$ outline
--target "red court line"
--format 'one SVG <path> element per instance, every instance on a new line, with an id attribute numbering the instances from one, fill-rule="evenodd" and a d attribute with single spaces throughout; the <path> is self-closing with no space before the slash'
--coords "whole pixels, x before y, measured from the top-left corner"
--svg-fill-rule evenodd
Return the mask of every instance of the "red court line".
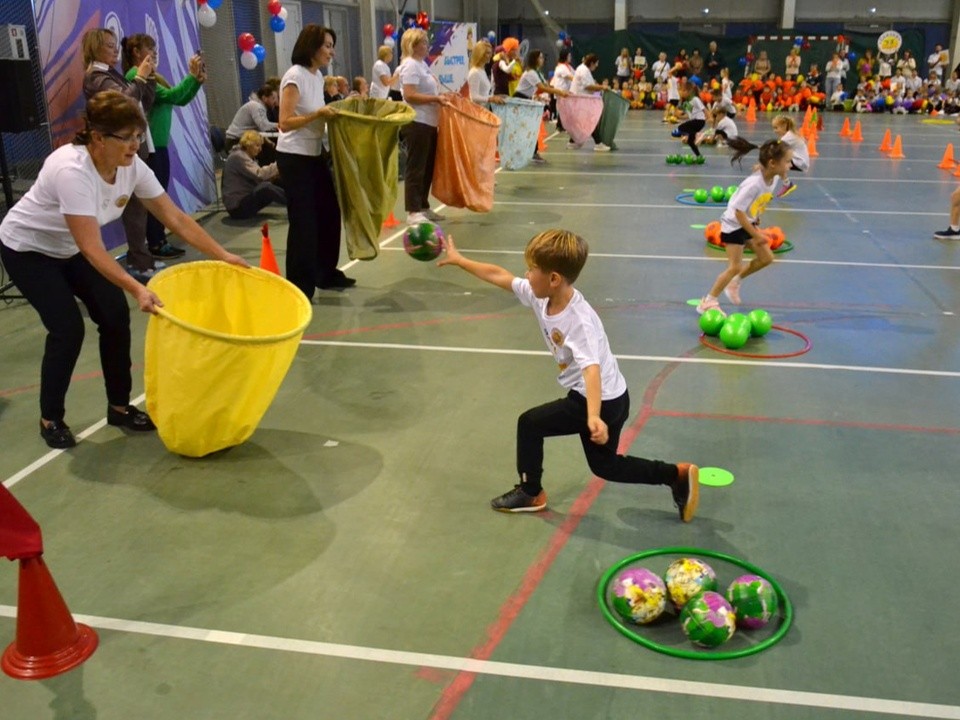
<path id="1" fill-rule="evenodd" d="M 509 596 L 500 609 L 497 619 L 486 630 L 487 640 L 475 648 L 470 655 L 471 659 L 486 660 L 491 657 L 573 533 L 596 499 L 606 482 L 594 476 L 573 503 L 565 521 L 554 531 L 546 547 L 528 569 L 517 590 Z M 652 406 L 658 392 L 667 378 L 680 364 L 672 363 L 664 367 L 649 383 L 644 393 L 641 409 L 637 417 L 622 435 L 617 451 L 625 454 L 653 413 Z M 476 673 L 461 671 L 444 690 L 430 716 L 430 720 L 448 720 L 476 679 Z"/>
<path id="2" fill-rule="evenodd" d="M 20 387 L 7 389 L 0 389 L 0 397 L 8 397 L 36 390 L 39 390 L 41 384 L 37 383 Z M 102 371 L 91 371 L 91 372 L 73 375 L 70 380 L 70 382 L 87 380 L 102 377 Z"/>
<path id="3" fill-rule="evenodd" d="M 834 427 L 887 431 L 953 435 L 960 435 L 960 428 L 916 426 L 901 424 L 879 423 L 817 419 L 790 418 L 727 414 L 719 413 L 704 413 L 661 410 L 651 410 L 651 415 L 659 417 L 688 418 L 708 420 L 721 420 L 739 422 L 755 422 Z"/>

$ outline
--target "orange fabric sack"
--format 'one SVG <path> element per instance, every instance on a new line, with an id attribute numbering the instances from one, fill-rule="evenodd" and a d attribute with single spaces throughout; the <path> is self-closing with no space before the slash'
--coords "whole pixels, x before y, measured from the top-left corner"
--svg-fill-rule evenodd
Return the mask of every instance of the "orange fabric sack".
<path id="1" fill-rule="evenodd" d="M 432 194 L 443 203 L 451 207 L 464 208 L 477 212 L 489 212 L 493 206 L 497 140 L 501 120 L 485 108 L 459 96 L 450 96 L 450 106 L 441 106 L 439 116 L 437 148 L 432 187 Z"/>

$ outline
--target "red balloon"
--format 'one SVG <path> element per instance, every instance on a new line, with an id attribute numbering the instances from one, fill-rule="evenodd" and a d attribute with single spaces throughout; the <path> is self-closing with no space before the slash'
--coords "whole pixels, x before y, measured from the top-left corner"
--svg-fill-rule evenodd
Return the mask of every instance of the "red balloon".
<path id="1" fill-rule="evenodd" d="M 564 41 L 564 45 L 567 47 L 571 47 L 572 45 L 572 38 L 568 36 Z"/>
<path id="2" fill-rule="evenodd" d="M 392 36 L 395 29 L 393 25 L 388 23 L 383 26 L 383 34 L 386 38 L 386 36 Z"/>
<path id="3" fill-rule="evenodd" d="M 256 45 L 256 38 L 250 33 L 246 32 L 238 35 L 237 45 L 243 51 L 252 51 L 254 46 Z"/>
<path id="4" fill-rule="evenodd" d="M 267 5 L 268 12 L 272 15 L 278 15 L 282 9 L 282 5 L 280 0 L 271 0 Z"/>
<path id="5" fill-rule="evenodd" d="M 423 11 L 418 11 L 416 18 L 416 24 L 422 27 L 424 23 L 428 23 L 429 21 L 427 13 Z"/>

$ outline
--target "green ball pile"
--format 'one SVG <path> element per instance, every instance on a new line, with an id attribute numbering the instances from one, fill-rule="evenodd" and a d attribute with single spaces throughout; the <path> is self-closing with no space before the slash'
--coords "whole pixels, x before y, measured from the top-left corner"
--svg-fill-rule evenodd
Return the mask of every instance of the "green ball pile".
<path id="1" fill-rule="evenodd" d="M 738 349 L 744 346 L 750 337 L 763 337 L 772 327 L 772 318 L 766 310 L 756 309 L 747 314 L 735 313 L 725 317 L 720 309 L 714 308 L 703 313 L 699 320 L 699 327 L 705 335 L 719 337 L 725 348 L 730 349 Z"/>

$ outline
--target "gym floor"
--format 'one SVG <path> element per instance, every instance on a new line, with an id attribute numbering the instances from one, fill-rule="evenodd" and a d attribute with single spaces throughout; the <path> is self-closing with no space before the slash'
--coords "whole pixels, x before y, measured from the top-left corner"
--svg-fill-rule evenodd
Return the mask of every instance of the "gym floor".
<path id="1" fill-rule="evenodd" d="M 101 645 L 85 665 L 51 680 L 0 680 L 3 720 L 242 718 L 637 718 L 960 718 L 953 607 L 960 592 L 956 522 L 960 485 L 952 475 L 960 432 L 960 243 L 931 239 L 947 222 L 949 195 L 957 183 L 938 163 L 957 126 L 910 116 L 828 115 L 810 173 L 794 175 L 797 191 L 768 207 L 763 223 L 782 227 L 795 248 L 743 284 L 744 309 L 766 308 L 778 325 L 809 337 L 809 353 L 780 360 L 803 347 L 801 338 L 778 330 L 748 347 L 757 358 L 732 357 L 701 345 L 692 299 L 703 295 L 722 266 L 723 254 L 705 246 L 702 226 L 720 216 L 720 207 L 681 205 L 677 194 L 741 181 L 757 155 L 732 168 L 725 149 L 707 148 L 704 166 L 666 166 L 664 156 L 680 150 L 658 113 L 632 112 L 618 134 L 619 151 L 567 150 L 565 135 L 550 139 L 546 165 L 497 174 L 496 207 L 486 216 L 449 208 L 444 228 L 466 255 L 523 273 L 523 246 L 535 232 L 559 225 L 584 235 L 593 251 L 577 285 L 599 312 L 630 388 L 634 407 L 622 441 L 632 454 L 726 469 L 736 478 L 726 487 L 704 487 L 696 520 L 681 524 L 666 489 L 612 485 L 591 477 L 575 437 L 547 442 L 544 479 L 550 510 L 523 517 L 492 512 L 487 501 L 514 485 L 514 423 L 519 412 L 562 395 L 532 315 L 508 294 L 455 269 L 414 262 L 403 253 L 399 229 L 384 231 L 381 257 L 345 268 L 359 283 L 346 292 L 322 292 L 292 368 L 255 435 L 244 445 L 199 461 L 173 455 L 156 436 L 132 437 L 104 424 L 105 403 L 92 325 L 68 397 L 68 421 L 83 438 L 70 452 L 48 452 L 37 433 L 38 374 L 44 334 L 34 310 L 19 301 L 0 306 L 3 380 L 0 386 L 1 478 L 43 527 L 47 564 L 74 616 L 98 630 Z M 704 548 L 754 563 L 779 581 L 795 607 L 795 622 L 781 643 L 747 659 L 701 662 L 654 653 L 615 632 L 598 609 L 595 585 L 608 567 L 637 552 L 673 546 Z M 268 219 L 282 269 L 287 221 L 273 210 L 255 222 L 237 223 L 213 213 L 203 223 L 227 247 L 255 261 L 260 249 L 259 223 Z M 0 567 L 0 645 L 15 636 L 17 568 Z M 134 317 L 135 393 L 142 392 L 143 315 Z M 876 150 L 887 127 L 901 136 L 906 159 L 892 160 Z M 740 122 L 742 134 L 755 141 L 773 137 L 767 115 L 754 124 Z M 691 648 L 672 625 L 649 631 L 673 648 Z M 838 137 L 843 118 L 862 121 L 864 143 Z"/>

